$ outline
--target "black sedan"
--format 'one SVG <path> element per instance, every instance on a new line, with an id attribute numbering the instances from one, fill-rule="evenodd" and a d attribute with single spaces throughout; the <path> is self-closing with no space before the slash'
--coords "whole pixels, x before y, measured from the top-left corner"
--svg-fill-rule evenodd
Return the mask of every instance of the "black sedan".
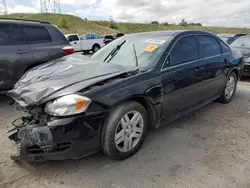
<path id="1" fill-rule="evenodd" d="M 116 40 L 106 46 L 90 57 L 78 56 L 73 55 L 61 58 L 34 68 L 25 74 L 8 94 L 16 101 L 18 110 L 28 111 L 29 115 L 21 118 L 22 123 L 12 122 L 15 126 L 9 138 L 17 143 L 18 149 L 16 154 L 11 157 L 15 160 L 37 161 L 70 159 L 74 159 L 100 151 L 114 159 L 124 159 L 134 154 L 141 145 L 149 128 L 158 128 L 188 113 L 216 100 L 226 104 L 232 100 L 236 90 L 236 86 L 242 72 L 242 57 L 240 53 L 232 49 L 214 34 L 201 31 L 164 31 L 162 32 L 155 32 L 127 35 Z"/>
<path id="2" fill-rule="evenodd" d="M 244 67 L 243 72 L 243 76 L 250 76 L 250 37 L 248 34 L 247 36 L 241 37 L 236 39 L 230 46 L 233 48 L 235 48 L 240 51 L 243 55 Z"/>

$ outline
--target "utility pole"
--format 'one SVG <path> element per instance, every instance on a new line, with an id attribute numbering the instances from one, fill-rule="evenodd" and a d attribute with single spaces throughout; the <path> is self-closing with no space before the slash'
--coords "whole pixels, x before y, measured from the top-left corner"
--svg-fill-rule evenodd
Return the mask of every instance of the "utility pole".
<path id="1" fill-rule="evenodd" d="M 54 0 L 54 13 L 58 13 L 61 14 L 61 11 L 60 0 Z"/>
<path id="2" fill-rule="evenodd" d="M 57 14 L 55 13 L 61 14 L 61 11 L 60 0 L 40 0 L 40 5 L 41 13 L 52 13 Z"/>
<path id="3" fill-rule="evenodd" d="M 8 14 L 8 11 L 7 7 L 6 0 L 0 0 L 0 14 Z"/>

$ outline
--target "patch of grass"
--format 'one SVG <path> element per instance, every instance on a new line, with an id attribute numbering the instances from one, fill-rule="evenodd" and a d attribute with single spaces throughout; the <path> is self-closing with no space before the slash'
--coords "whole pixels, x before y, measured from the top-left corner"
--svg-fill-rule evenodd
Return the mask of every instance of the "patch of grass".
<path id="1" fill-rule="evenodd" d="M 181 25 L 169 24 L 170 25 L 164 24 L 153 24 L 133 23 L 122 23 L 116 22 L 119 32 L 128 33 L 146 32 L 151 31 L 170 30 L 199 30 L 211 32 L 218 34 L 221 33 L 250 33 L 250 29 L 238 28 L 217 27 L 212 27 L 185 25 L 186 26 Z M 108 26 L 108 21 L 92 21 L 93 23 L 98 24 L 104 26 Z"/>
<path id="2" fill-rule="evenodd" d="M 104 34 L 117 33 L 117 30 L 112 29 L 102 26 L 101 26 L 89 21 L 76 16 L 64 14 L 47 14 L 49 13 L 41 14 L 42 13 L 34 14 L 21 13 L 17 13 L 15 14 L 1 15 L 0 18 L 15 18 L 26 19 L 39 20 L 48 21 L 55 25 L 57 25 L 61 19 L 65 19 L 67 22 L 67 28 L 59 28 L 62 32 L 66 34 L 69 33 L 80 33 L 78 34 L 90 33 L 94 32 L 98 34 Z"/>

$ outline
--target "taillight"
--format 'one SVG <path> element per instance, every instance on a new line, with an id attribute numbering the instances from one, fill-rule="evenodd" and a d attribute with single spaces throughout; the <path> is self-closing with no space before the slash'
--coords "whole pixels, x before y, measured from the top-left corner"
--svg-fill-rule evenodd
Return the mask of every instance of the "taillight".
<path id="1" fill-rule="evenodd" d="M 65 46 L 67 47 L 63 47 L 62 49 L 65 53 L 69 54 L 73 54 L 75 51 L 73 47 L 71 46 Z"/>

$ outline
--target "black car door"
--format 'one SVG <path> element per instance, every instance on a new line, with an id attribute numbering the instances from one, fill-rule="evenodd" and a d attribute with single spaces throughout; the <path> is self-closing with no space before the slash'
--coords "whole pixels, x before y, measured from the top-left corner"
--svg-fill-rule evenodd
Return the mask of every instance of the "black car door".
<path id="1" fill-rule="evenodd" d="M 226 46 L 225 45 L 222 49 L 218 41 L 215 37 L 211 36 L 203 35 L 197 35 L 197 37 L 199 44 L 199 49 L 200 63 L 204 65 L 205 65 L 205 75 L 204 79 L 205 83 L 202 87 L 202 90 L 205 92 L 202 94 L 203 100 L 215 97 L 220 94 L 222 90 L 224 87 L 225 79 L 226 81 L 225 69 L 229 60 L 227 58 L 229 54 L 230 50 L 225 50 Z"/>
<path id="2" fill-rule="evenodd" d="M 24 69 L 25 65 L 31 63 L 33 60 L 33 56 L 29 46 L 27 42 L 20 26 L 21 25 L 9 23 L 0 23 L 0 91 L 12 89 L 14 85 L 22 75 L 24 73 Z"/>
<path id="3" fill-rule="evenodd" d="M 34 61 L 32 65 L 31 64 L 32 67 L 46 62 L 50 60 L 50 52 L 51 54 L 54 49 L 54 46 L 52 40 L 52 39 L 49 33 L 45 27 L 46 26 L 34 25 L 23 25 L 23 29 L 29 44 L 31 48 L 33 53 Z"/>
<path id="4" fill-rule="evenodd" d="M 205 72 L 204 65 L 200 63 L 199 59 L 198 50 L 198 44 L 196 39 L 194 35 L 189 35 L 181 38 L 175 43 L 171 51 L 170 50 L 170 55 L 164 65 L 162 71 L 161 69 L 163 92 L 162 113 L 162 117 L 165 118 L 190 107 L 200 102 L 203 92 L 200 88 L 203 83 Z"/>

